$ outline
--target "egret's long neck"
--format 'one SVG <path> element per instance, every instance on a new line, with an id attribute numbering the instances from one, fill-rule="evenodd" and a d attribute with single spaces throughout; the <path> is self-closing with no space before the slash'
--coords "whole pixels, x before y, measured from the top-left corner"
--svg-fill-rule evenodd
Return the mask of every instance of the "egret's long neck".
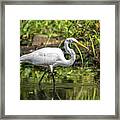
<path id="1" fill-rule="evenodd" d="M 70 54 L 71 57 L 70 60 L 66 60 L 66 64 L 69 66 L 73 64 L 76 58 L 76 56 L 74 50 L 69 48 L 68 44 L 69 43 L 65 41 L 64 44 L 65 51 L 69 54 Z"/>

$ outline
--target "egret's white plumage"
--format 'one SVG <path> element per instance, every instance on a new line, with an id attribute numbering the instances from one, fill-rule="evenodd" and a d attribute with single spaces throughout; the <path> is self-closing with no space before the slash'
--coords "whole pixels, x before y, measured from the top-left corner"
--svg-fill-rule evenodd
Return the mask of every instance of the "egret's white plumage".
<path id="1" fill-rule="evenodd" d="M 53 72 L 53 67 L 60 66 L 71 66 L 74 62 L 76 58 L 76 56 L 74 50 L 69 48 L 68 44 L 74 42 L 78 43 L 78 41 L 74 38 L 67 38 L 64 42 L 64 46 L 65 50 L 69 55 L 70 53 L 71 58 L 68 60 L 65 59 L 63 51 L 59 48 L 49 48 L 51 47 L 42 48 L 31 53 L 21 56 L 20 59 L 21 62 L 27 62 L 31 63 L 35 65 L 46 65 L 50 66 L 51 72 Z M 84 47 L 83 44 L 82 46 Z"/>

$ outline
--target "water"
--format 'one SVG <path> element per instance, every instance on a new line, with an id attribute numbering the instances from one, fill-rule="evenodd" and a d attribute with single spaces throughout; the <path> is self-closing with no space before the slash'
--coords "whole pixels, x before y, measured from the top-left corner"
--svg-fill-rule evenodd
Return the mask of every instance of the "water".
<path id="1" fill-rule="evenodd" d="M 56 83 L 55 86 L 56 90 L 55 95 L 55 100 L 100 100 L 100 80 L 99 75 L 100 77 L 100 73 L 99 69 L 78 68 L 74 68 L 70 67 L 72 68 L 59 68 L 55 70 L 55 75 L 54 73 Z M 41 77 L 44 72 L 44 71 L 32 68 L 27 69 L 28 72 L 29 70 L 29 74 L 24 75 L 26 69 L 24 69 L 21 73 L 20 92 L 20 99 L 23 100 L 52 100 L 53 94 L 53 82 L 50 73 L 47 73 L 42 80 L 40 85 L 38 84 Z"/>

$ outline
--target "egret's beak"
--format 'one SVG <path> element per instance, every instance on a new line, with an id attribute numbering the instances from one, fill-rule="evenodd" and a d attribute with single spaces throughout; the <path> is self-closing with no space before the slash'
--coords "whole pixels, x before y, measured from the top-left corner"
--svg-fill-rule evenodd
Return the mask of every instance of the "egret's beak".
<path id="1" fill-rule="evenodd" d="M 76 40 L 73 41 L 75 42 L 82 47 L 88 50 L 89 50 L 86 46 Z"/>

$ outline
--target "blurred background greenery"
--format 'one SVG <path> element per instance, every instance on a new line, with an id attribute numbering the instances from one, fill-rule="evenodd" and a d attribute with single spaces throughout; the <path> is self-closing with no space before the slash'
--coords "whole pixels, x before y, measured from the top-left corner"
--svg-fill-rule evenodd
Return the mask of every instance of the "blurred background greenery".
<path id="1" fill-rule="evenodd" d="M 58 47 L 62 49 L 64 51 L 63 43 L 66 38 L 73 37 L 77 39 L 81 43 L 89 48 L 89 51 L 86 50 L 74 44 L 70 46 L 71 48 L 75 50 L 76 56 L 76 60 L 74 64 L 70 67 L 64 68 L 66 67 L 59 67 L 55 68 L 56 91 L 57 92 L 56 99 L 69 100 L 99 100 L 100 98 L 100 24 L 99 20 L 20 20 L 20 43 L 21 55 L 32 52 L 32 51 L 45 47 Z M 47 100 L 51 99 L 52 95 L 52 79 L 49 74 L 46 74 L 42 81 L 42 86 L 39 86 L 38 83 L 40 79 L 46 68 L 25 63 L 20 65 L 20 79 L 21 77 L 20 86 L 20 99 L 23 100 L 34 100 L 32 99 L 39 100 L 37 99 L 42 100 L 42 99 Z M 67 60 L 71 57 L 65 53 L 64 53 Z"/>

